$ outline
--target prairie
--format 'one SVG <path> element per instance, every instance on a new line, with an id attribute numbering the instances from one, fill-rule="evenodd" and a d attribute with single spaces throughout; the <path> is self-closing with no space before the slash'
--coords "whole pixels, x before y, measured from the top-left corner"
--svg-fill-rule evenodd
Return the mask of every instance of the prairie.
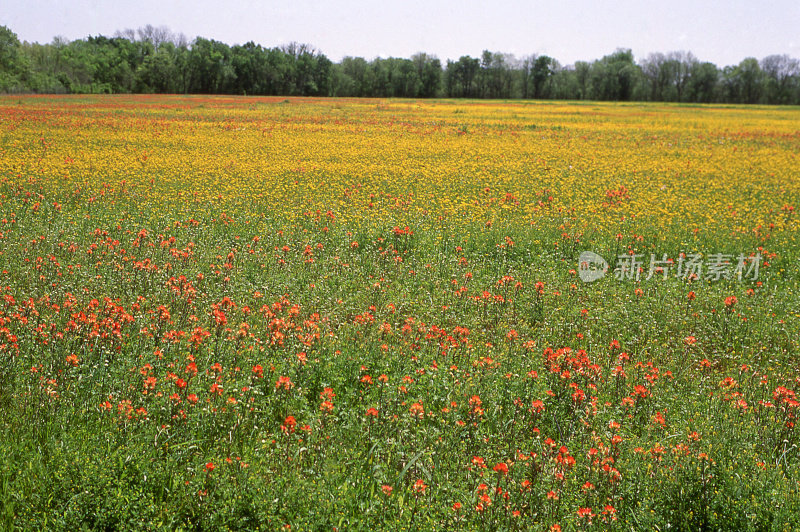
<path id="1" fill-rule="evenodd" d="M 147 96 L 0 96 L 0 521 L 5 529 L 296 529 L 658 529 L 786 530 L 800 527 L 798 404 L 800 140 L 800 109 L 793 107 L 543 102 Z M 588 283 L 580 257 L 589 250 L 607 262 L 606 274 Z"/>

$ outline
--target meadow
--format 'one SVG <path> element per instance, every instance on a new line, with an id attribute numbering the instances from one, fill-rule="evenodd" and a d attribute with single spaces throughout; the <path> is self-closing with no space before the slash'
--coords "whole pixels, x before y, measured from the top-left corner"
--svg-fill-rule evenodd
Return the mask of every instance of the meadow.
<path id="1" fill-rule="evenodd" d="M 800 286 L 800 108 L 791 107 L 539 102 L 147 96 L 0 96 L 0 528 L 8 530 L 441 530 L 788 530 L 800 528 L 800 440 L 798 433 Z M 605 276 L 587 283 L 579 257 L 588 250 L 609 262 Z"/>

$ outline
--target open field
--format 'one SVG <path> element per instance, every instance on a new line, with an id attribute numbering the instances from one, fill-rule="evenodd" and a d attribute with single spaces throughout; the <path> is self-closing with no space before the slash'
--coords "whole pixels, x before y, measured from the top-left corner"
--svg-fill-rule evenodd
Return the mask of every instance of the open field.
<path id="1" fill-rule="evenodd" d="M 800 388 L 800 108 L 632 104 L 124 96 L 102 97 L 0 97 L 0 529 L 255 529 L 330 530 L 377 529 L 661 529 L 784 530 L 800 528 L 800 439 L 797 425 Z M 594 251 L 611 265 L 603 279 L 585 283 L 578 259 L 583 251 Z"/>

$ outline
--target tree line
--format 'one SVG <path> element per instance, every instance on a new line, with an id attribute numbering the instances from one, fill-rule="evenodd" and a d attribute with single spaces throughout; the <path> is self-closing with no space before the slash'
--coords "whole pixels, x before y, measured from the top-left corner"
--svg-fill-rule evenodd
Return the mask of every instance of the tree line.
<path id="1" fill-rule="evenodd" d="M 548 55 L 533 55 L 521 58 L 497 52 L 484 51 L 480 57 L 463 56 L 443 64 L 437 57 L 421 52 L 409 58 L 378 58 L 346 57 L 336 64 L 313 46 L 295 43 L 271 49 L 252 42 L 235 46 L 197 36 L 191 43 L 184 35 L 149 25 L 142 28 L 117 32 L 113 37 L 99 36 L 73 41 L 57 38 L 48 44 L 20 42 L 14 31 L 0 25 L 0 92 L 61 93 L 162 93 L 361 97 L 539 99 L 769 104 L 800 104 L 800 61 L 787 55 L 771 55 L 759 60 L 747 57 L 737 65 L 721 67 L 699 60 L 689 52 L 654 53 L 636 62 L 631 51 L 622 48 L 597 60 L 564 65 Z"/>

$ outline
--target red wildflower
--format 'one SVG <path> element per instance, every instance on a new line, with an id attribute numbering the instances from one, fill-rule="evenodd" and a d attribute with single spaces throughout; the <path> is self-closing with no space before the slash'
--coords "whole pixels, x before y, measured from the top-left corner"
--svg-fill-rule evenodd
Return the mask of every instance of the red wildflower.
<path id="1" fill-rule="evenodd" d="M 280 376 L 277 380 L 275 386 L 276 389 L 283 389 L 288 392 L 294 385 L 291 380 L 288 376 Z"/>

